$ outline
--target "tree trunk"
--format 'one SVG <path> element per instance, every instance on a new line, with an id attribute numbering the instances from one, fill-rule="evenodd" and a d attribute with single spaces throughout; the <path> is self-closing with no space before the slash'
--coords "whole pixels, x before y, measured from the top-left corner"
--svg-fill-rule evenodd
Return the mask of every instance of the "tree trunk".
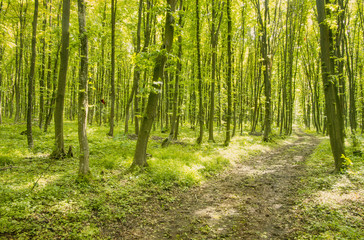
<path id="1" fill-rule="evenodd" d="M 38 0 L 35 0 L 34 5 L 34 11 L 32 27 L 32 48 L 31 63 L 29 76 L 28 89 L 28 98 L 27 119 L 27 137 L 28 147 L 32 149 L 34 145 L 33 141 L 32 128 L 32 120 L 33 98 L 33 86 L 35 73 L 36 55 L 36 33 L 37 29 L 38 11 Z"/>
<path id="2" fill-rule="evenodd" d="M 61 44 L 58 44 L 57 50 L 55 58 L 54 66 L 53 71 L 53 85 L 52 94 L 49 101 L 48 113 L 47 114 L 44 127 L 44 132 L 47 132 L 49 126 L 52 118 L 56 100 L 56 96 L 57 76 L 57 71 L 59 55 Z M 50 70 L 49 72 L 48 79 L 52 78 L 51 77 Z"/>
<path id="3" fill-rule="evenodd" d="M 143 168 L 148 166 L 146 159 L 146 153 L 148 141 L 153 124 L 154 119 L 156 115 L 157 106 L 159 97 L 162 90 L 162 80 L 164 76 L 164 68 L 167 58 L 167 54 L 172 50 L 174 31 L 174 20 L 173 13 L 175 10 L 177 0 L 167 0 L 169 8 L 167 9 L 165 27 L 165 31 L 164 42 L 162 46 L 162 50 L 156 58 L 155 63 L 153 74 L 153 82 L 152 89 L 149 95 L 148 100 L 147 106 L 143 117 L 139 135 L 138 138 L 134 157 L 133 162 L 130 169 L 132 170 L 136 168 L 136 167 Z"/>
<path id="4" fill-rule="evenodd" d="M 162 143 L 162 147 L 165 147 L 169 145 L 173 138 L 177 138 L 176 134 L 178 126 L 177 116 L 178 112 L 178 106 L 179 98 L 178 100 L 179 92 L 179 81 L 181 76 L 182 68 L 182 36 L 181 31 L 178 37 L 178 53 L 177 68 L 176 72 L 174 88 L 173 101 L 173 113 L 171 121 L 171 130 L 169 136 Z M 182 29 L 183 25 L 183 0 L 180 0 L 179 13 L 179 25 Z"/>
<path id="5" fill-rule="evenodd" d="M 114 132 L 115 104 L 115 23 L 117 4 L 117 0 L 112 0 L 111 3 L 111 108 L 109 124 L 110 124 L 110 129 L 108 133 L 109 136 L 114 136 Z"/>
<path id="6" fill-rule="evenodd" d="M 219 30 L 221 25 L 223 14 L 222 12 L 221 14 L 219 24 L 217 28 L 216 27 L 216 9 L 215 0 L 212 0 L 212 11 L 211 32 L 211 46 L 212 50 L 211 69 L 211 85 L 210 102 L 209 123 L 209 141 L 210 141 L 214 142 L 214 138 L 213 131 L 214 126 L 215 104 L 215 89 L 216 73 L 217 51 L 218 40 Z"/>
<path id="7" fill-rule="evenodd" d="M 55 141 L 56 145 L 54 150 L 52 154 L 51 154 L 53 158 L 63 158 L 65 155 L 64 143 L 63 126 L 64 104 L 65 91 L 67 74 L 68 63 L 69 51 L 69 31 L 70 9 L 70 0 L 63 0 L 62 21 L 62 36 L 61 59 L 59 72 L 57 92 L 55 114 L 54 112 L 55 126 Z"/>
<path id="8" fill-rule="evenodd" d="M 200 5 L 199 0 L 196 0 L 196 37 L 197 57 L 197 76 L 198 82 L 199 102 L 199 113 L 198 117 L 199 123 L 199 136 L 197 139 L 197 144 L 201 144 L 203 139 L 203 127 L 204 123 L 203 116 L 204 112 L 203 107 L 203 93 L 202 84 L 201 65 L 201 61 L 200 40 Z"/>
<path id="9" fill-rule="evenodd" d="M 262 34 L 262 46 L 261 50 L 262 52 L 262 56 L 264 59 L 264 67 L 263 71 L 265 95 L 265 105 L 264 132 L 263 141 L 269 141 L 269 136 L 271 129 L 271 83 L 269 75 L 270 60 L 268 56 L 268 47 L 267 26 L 268 22 L 267 24 L 268 19 L 267 17 L 269 10 L 269 0 L 265 0 L 265 20 L 263 24 L 262 16 L 259 13 L 260 19 L 260 24 L 262 28 L 263 33 Z"/>
<path id="10" fill-rule="evenodd" d="M 226 123 L 226 136 L 224 145 L 227 146 L 229 145 L 231 137 L 231 129 L 232 107 L 232 51 L 231 47 L 232 37 L 232 29 L 231 8 L 231 1 L 227 0 L 227 19 L 228 25 L 227 44 L 227 48 L 228 66 L 227 71 L 228 69 L 227 78 L 227 95 L 228 101 Z"/>
<path id="11" fill-rule="evenodd" d="M 14 121 L 18 122 L 20 121 L 21 109 L 21 98 L 20 100 L 21 94 L 20 90 L 22 70 L 24 41 L 24 32 L 26 17 L 25 19 L 26 12 L 26 8 L 23 13 L 23 4 L 21 3 L 20 11 L 20 15 L 19 19 L 20 23 L 19 36 L 20 45 L 17 50 L 18 50 L 17 65 L 16 75 L 15 84 L 15 100 L 16 104 L 15 108 L 16 108 Z"/>
<path id="12" fill-rule="evenodd" d="M 322 76 L 324 88 L 326 106 L 327 124 L 330 140 L 331 148 L 335 161 L 335 172 L 340 172 L 343 167 L 343 158 L 340 157 L 345 154 L 343 138 L 343 131 L 342 126 L 338 117 L 339 114 L 342 114 L 340 107 L 337 101 L 338 97 L 337 81 L 335 78 L 335 68 L 334 61 L 331 60 L 332 56 L 333 48 L 333 35 L 332 31 L 329 27 L 325 21 L 326 17 L 325 5 L 326 1 L 316 0 L 317 9 L 318 13 L 318 20 L 320 27 L 320 42 L 321 50 L 322 72 Z"/>
<path id="13" fill-rule="evenodd" d="M 43 17 L 43 28 L 42 30 L 44 35 L 41 40 L 42 44 L 42 58 L 41 71 L 41 75 L 39 81 L 39 127 L 41 130 L 43 126 L 44 108 L 44 94 L 45 84 L 45 80 L 46 74 L 45 76 L 46 66 L 46 41 L 45 37 L 46 33 L 46 24 L 47 26 L 46 16 L 44 12 Z M 47 9 L 47 4 L 45 0 L 44 3 L 44 8 Z"/>
<path id="14" fill-rule="evenodd" d="M 88 40 L 86 28 L 86 8 L 84 0 L 78 0 L 78 16 L 79 22 L 80 48 L 80 70 L 79 74 L 78 109 L 78 136 L 80 148 L 79 163 L 79 175 L 86 175 L 90 173 L 89 164 L 89 149 L 87 137 L 87 125 L 88 103 Z"/>
<path id="15" fill-rule="evenodd" d="M 134 68 L 134 73 L 133 84 L 131 92 L 126 105 L 125 114 L 126 115 L 125 120 L 125 134 L 129 133 L 128 132 L 130 115 L 129 110 L 134 97 L 134 105 L 135 115 L 134 119 L 135 123 L 135 134 L 138 135 L 139 133 L 139 106 L 138 102 L 139 102 L 138 92 L 141 73 L 140 67 L 136 61 Z M 141 50 L 141 31 L 143 7 L 143 0 L 140 0 L 139 3 L 138 17 L 137 34 L 136 39 L 137 37 L 135 52 L 138 56 Z M 147 12 L 147 16 L 145 20 L 145 25 L 146 23 L 145 29 L 144 46 L 141 52 L 146 52 L 150 42 L 150 1 L 148 0 L 147 3 L 148 7 Z"/>
<path id="16" fill-rule="evenodd" d="M 0 72 L 0 126 L 2 123 L 2 91 L 3 93 L 2 89 L 3 75 L 2 69 L 3 69 L 2 63 L 3 59 L 4 47 L 2 46 L 0 46 L 0 69 L 1 67 Z"/>

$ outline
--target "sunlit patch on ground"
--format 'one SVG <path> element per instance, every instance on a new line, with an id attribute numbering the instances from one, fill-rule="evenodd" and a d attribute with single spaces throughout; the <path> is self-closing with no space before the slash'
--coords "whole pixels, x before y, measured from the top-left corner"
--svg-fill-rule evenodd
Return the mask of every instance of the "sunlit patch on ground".
<path id="1" fill-rule="evenodd" d="M 331 174 L 334 166 L 329 141 L 325 140 L 310 157 L 306 164 L 310 176 L 305 180 L 305 188 L 300 191 L 305 197 L 297 209 L 297 216 L 304 224 L 299 227 L 303 229 L 297 235 L 297 239 L 305 239 L 309 238 L 320 239 L 362 239 L 364 235 L 364 191 L 363 178 L 364 174 L 363 167 L 363 159 L 350 155 L 351 150 L 348 147 L 349 156 L 354 163 L 346 173 L 338 174 Z"/>

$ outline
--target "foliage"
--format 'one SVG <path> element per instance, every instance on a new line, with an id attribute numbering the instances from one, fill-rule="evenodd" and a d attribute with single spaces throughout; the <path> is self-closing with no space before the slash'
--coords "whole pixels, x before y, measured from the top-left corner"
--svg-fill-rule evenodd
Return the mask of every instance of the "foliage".
<path id="1" fill-rule="evenodd" d="M 363 226 L 364 210 L 363 197 L 364 187 L 364 163 L 362 158 L 357 156 L 352 155 L 351 147 L 349 151 L 349 155 L 352 160 L 345 156 L 345 158 L 348 163 L 352 161 L 351 169 L 341 174 L 330 174 L 332 167 L 332 156 L 329 141 L 325 139 L 310 157 L 305 164 L 309 175 L 302 177 L 303 187 L 300 191 L 303 200 L 299 204 L 296 210 L 297 218 L 302 224 L 299 231 L 295 234 L 295 239 L 361 239 L 364 234 Z"/>
<path id="2" fill-rule="evenodd" d="M 23 124 L 1 125 L 0 138 L 5 140 L 0 142 L 0 167 L 12 166 L 17 168 L 8 169 L 0 172 L 0 238 L 13 238 L 26 239 L 30 238 L 45 239 L 65 238 L 70 239 L 92 239 L 106 235 L 104 231 L 106 226 L 113 223 L 126 221 L 127 217 L 137 215 L 146 201 L 173 201 L 174 197 L 169 192 L 175 188 L 187 188 L 216 175 L 235 161 L 240 161 L 252 154 L 256 154 L 258 148 L 269 148 L 278 145 L 272 143 L 259 145 L 260 137 L 247 135 L 234 138 L 229 148 L 225 148 L 219 144 L 203 144 L 199 146 L 194 145 L 194 138 L 188 137 L 192 135 L 192 129 L 184 128 L 181 134 L 181 142 L 175 142 L 168 148 L 160 148 L 160 141 L 165 135 L 155 132 L 147 152 L 152 155 L 148 162 L 150 166 L 147 171 L 136 174 L 126 173 L 132 160 L 135 142 L 122 134 L 116 134 L 115 138 L 110 138 L 105 135 L 107 127 L 90 126 L 89 131 L 89 142 L 91 151 L 90 160 L 91 176 L 81 180 L 77 176 L 78 158 L 74 158 L 52 161 L 47 158 L 53 146 L 53 133 L 44 134 L 38 128 L 34 128 L 34 136 L 44 144 L 35 143 L 37 147 L 31 151 L 27 148 L 26 136 L 18 134 L 25 128 Z M 74 153 L 78 153 L 77 140 L 77 124 L 73 122 L 65 122 L 65 131 L 67 135 L 65 146 L 74 145 Z M 243 145 L 246 150 L 240 149 Z"/>

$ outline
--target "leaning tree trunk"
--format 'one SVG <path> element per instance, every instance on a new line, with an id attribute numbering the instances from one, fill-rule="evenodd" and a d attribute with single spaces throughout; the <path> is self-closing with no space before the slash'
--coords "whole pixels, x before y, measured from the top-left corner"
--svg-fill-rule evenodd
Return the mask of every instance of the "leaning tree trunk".
<path id="1" fill-rule="evenodd" d="M 27 120 L 27 137 L 28 147 L 32 149 L 34 145 L 33 141 L 32 128 L 32 119 L 33 97 L 33 87 L 35 71 L 36 55 L 36 33 L 37 29 L 38 11 L 38 0 L 35 0 L 34 5 L 34 11 L 32 27 L 33 28 L 32 37 L 32 47 L 31 64 L 29 76 L 28 89 L 28 99 Z"/>
<path id="2" fill-rule="evenodd" d="M 62 25 L 62 40 L 61 54 L 60 52 L 61 57 L 60 68 L 59 72 L 57 93 L 56 102 L 56 106 L 54 115 L 55 123 L 55 141 L 56 145 L 54 150 L 52 154 L 51 154 L 53 158 L 61 158 L 65 156 L 63 126 L 64 102 L 66 84 L 67 70 L 68 66 L 69 48 L 69 31 L 70 9 L 70 0 L 63 0 Z"/>
<path id="3" fill-rule="evenodd" d="M 317 9 L 318 13 L 318 20 L 320 27 L 320 42 L 321 50 L 322 72 L 322 76 L 324 88 L 326 107 L 327 121 L 328 129 L 330 140 L 331 148 L 335 161 L 335 172 L 340 172 L 343 167 L 343 158 L 340 157 L 345 154 L 343 138 L 343 131 L 342 126 L 338 117 L 339 114 L 342 114 L 339 104 L 341 104 L 337 101 L 338 97 L 338 90 L 337 81 L 335 77 L 335 68 L 334 61 L 331 60 L 332 56 L 333 44 L 333 35 L 332 31 L 329 27 L 325 20 L 326 19 L 325 4 L 326 0 L 316 0 Z"/>
<path id="4" fill-rule="evenodd" d="M 177 0 L 167 0 L 168 5 L 169 7 L 166 14 L 165 31 L 164 42 L 162 46 L 162 50 L 158 56 L 155 60 L 155 64 L 153 74 L 153 82 L 152 89 L 149 95 L 148 100 L 147 106 L 143 117 L 139 134 L 138 138 L 133 162 L 131 166 L 131 171 L 137 167 L 143 168 L 148 166 L 146 159 L 146 153 L 148 141 L 156 113 L 158 102 L 159 97 L 162 90 L 162 81 L 164 73 L 164 68 L 167 58 L 167 54 L 172 50 L 174 31 L 174 20 L 173 13 L 175 10 Z"/>
<path id="5" fill-rule="evenodd" d="M 89 149 L 87 137 L 87 125 L 88 103 L 88 40 L 86 28 L 86 8 L 84 0 L 78 0 L 78 16 L 79 22 L 80 48 L 80 70 L 79 74 L 78 111 L 78 136 L 80 148 L 79 163 L 79 175 L 86 175 L 90 173 L 89 164 Z"/>

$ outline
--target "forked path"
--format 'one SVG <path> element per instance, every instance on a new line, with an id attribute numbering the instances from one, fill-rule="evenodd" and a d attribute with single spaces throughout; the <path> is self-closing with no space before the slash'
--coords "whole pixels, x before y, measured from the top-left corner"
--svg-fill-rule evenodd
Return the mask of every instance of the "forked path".
<path id="1" fill-rule="evenodd" d="M 175 201 L 148 213 L 142 214 L 143 223 L 134 225 L 132 229 L 128 229 L 128 236 L 124 235 L 126 239 L 287 239 L 296 227 L 293 211 L 294 204 L 297 199 L 297 192 L 301 185 L 300 180 L 305 174 L 304 160 L 311 154 L 321 140 L 309 135 L 303 134 L 296 141 L 273 151 L 254 157 L 237 165 L 232 169 L 211 180 L 200 186 L 179 194 Z"/>

